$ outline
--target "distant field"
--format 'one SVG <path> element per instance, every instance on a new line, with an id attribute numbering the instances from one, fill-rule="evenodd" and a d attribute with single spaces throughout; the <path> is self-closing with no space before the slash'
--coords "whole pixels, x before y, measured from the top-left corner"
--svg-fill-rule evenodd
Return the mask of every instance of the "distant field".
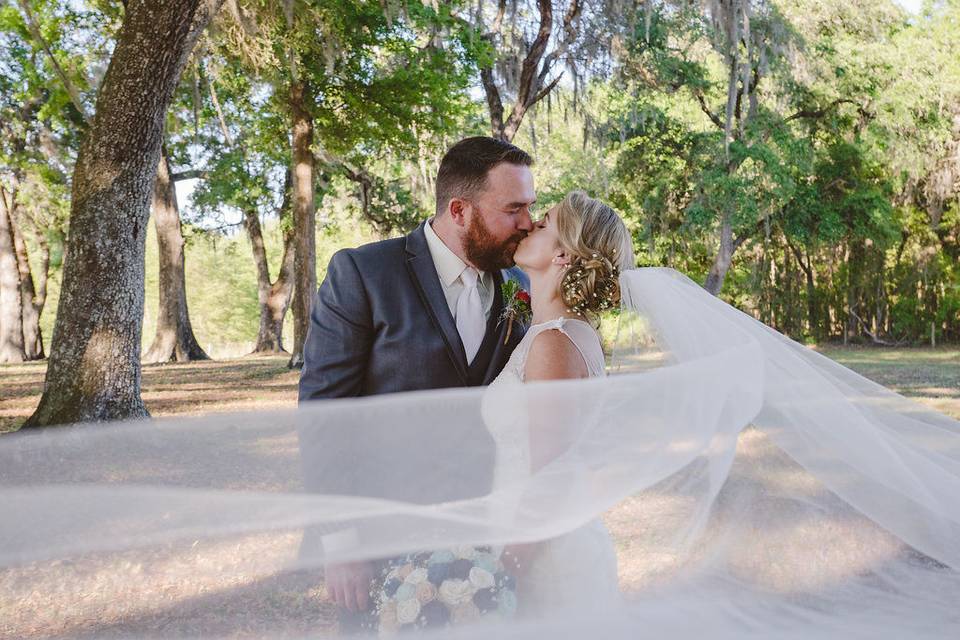
<path id="1" fill-rule="evenodd" d="M 896 349 L 825 347 L 818 350 L 823 354 L 869 378 L 895 391 L 954 417 L 960 419 L 960 350 L 955 348 L 933 349 L 926 348 L 914 349 Z"/>

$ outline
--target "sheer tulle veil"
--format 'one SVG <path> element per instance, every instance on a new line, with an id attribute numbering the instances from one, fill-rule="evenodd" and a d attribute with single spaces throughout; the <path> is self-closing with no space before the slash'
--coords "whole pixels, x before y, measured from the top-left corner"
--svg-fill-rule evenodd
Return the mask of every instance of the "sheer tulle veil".
<path id="1" fill-rule="evenodd" d="M 325 562 L 384 558 L 419 550 L 538 541 L 565 534 L 604 513 L 618 546 L 623 601 L 601 612 L 586 608 L 448 628 L 443 637 L 636 637 L 639 632 L 720 637 L 746 635 L 952 637 L 960 630 L 960 423 L 878 386 L 735 310 L 671 269 L 643 268 L 621 274 L 622 307 L 609 341 L 611 375 L 605 378 L 410 393 L 307 404 L 298 410 L 66 427 L 0 438 L 0 581 L 13 616 L 59 616 L 59 636 L 134 635 L 290 635 L 290 615 L 250 608 L 213 628 L 171 624 L 147 634 L 129 614 L 107 628 L 89 621 L 124 598 L 128 609 L 155 613 L 161 601 L 177 610 L 157 584 L 206 582 L 221 590 L 286 583 L 282 576 L 321 577 Z M 495 421 L 525 433 L 536 465 L 531 475 L 503 487 L 490 484 L 493 450 L 483 438 Z M 353 542 L 335 550 L 309 544 L 310 534 L 350 528 Z M 335 494 L 314 492 L 318 477 L 337 478 L 343 490 Z M 62 610 L 39 612 L 42 590 L 53 590 Z M 322 587 L 303 586 L 303 598 L 321 599 Z M 308 622 L 294 628 L 302 635 L 325 630 Z"/>

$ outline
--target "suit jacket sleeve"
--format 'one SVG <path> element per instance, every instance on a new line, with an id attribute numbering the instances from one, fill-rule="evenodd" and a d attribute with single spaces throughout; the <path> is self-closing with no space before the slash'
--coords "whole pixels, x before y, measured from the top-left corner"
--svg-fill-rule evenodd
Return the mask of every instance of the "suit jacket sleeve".
<path id="1" fill-rule="evenodd" d="M 334 254 L 330 261 L 326 276 L 313 301 L 308 331 L 304 347 L 304 362 L 299 381 L 299 401 L 359 396 L 362 390 L 373 337 L 371 310 L 362 278 L 350 251 L 343 250 Z M 331 449 L 322 424 L 315 424 L 307 415 L 298 426 L 304 484 L 307 491 L 335 494 L 351 494 L 357 491 L 354 478 L 344 474 L 342 459 L 354 455 L 348 449 L 354 443 L 342 441 L 336 451 Z M 340 525 L 311 526 L 306 528 L 300 549 L 301 559 L 308 559 L 323 551 L 332 552 L 341 547 L 355 544 L 358 529 L 345 523 Z"/>
<path id="2" fill-rule="evenodd" d="M 309 326 L 304 348 L 304 363 L 299 382 L 299 401 L 357 396 L 361 394 L 374 334 L 369 302 L 362 278 L 352 255 L 347 249 L 333 254 L 328 267 L 327 274 L 313 302 Z"/>

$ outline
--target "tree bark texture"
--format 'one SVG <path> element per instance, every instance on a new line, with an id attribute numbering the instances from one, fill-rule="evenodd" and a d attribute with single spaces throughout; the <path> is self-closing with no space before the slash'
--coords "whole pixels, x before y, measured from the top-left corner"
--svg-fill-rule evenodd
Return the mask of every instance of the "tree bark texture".
<path id="1" fill-rule="evenodd" d="M 186 292 L 184 243 L 174 183 L 171 178 L 170 165 L 166 153 L 162 151 L 153 191 L 152 211 L 157 235 L 159 266 L 159 293 L 158 320 L 154 340 L 142 359 L 144 363 L 184 362 L 210 359 L 195 339 L 189 317 Z"/>
<path id="2" fill-rule="evenodd" d="M 315 161 L 312 147 L 314 132 L 312 118 L 308 110 L 309 91 L 303 80 L 291 84 L 289 97 L 292 119 L 292 183 L 293 217 L 296 249 L 294 262 L 295 282 L 293 299 L 294 329 L 294 343 L 288 367 L 299 368 L 303 366 L 303 352 L 309 320 L 311 303 L 317 287 L 316 271 L 315 206 L 314 187 Z"/>
<path id="3" fill-rule="evenodd" d="M 144 257 L 146 228 L 163 136 L 164 117 L 189 53 L 219 4 L 216 0 L 130 0 L 114 51 L 98 94 L 95 116 L 82 144 L 75 165 L 62 288 L 43 393 L 38 408 L 24 426 L 29 427 L 78 422 L 144 417 L 149 415 L 141 397 L 141 373 L 140 356 L 144 299 Z"/>
<path id="4" fill-rule="evenodd" d="M 267 257 L 258 212 L 252 209 L 245 212 L 244 223 L 251 245 L 257 272 L 260 319 L 257 340 L 252 354 L 286 353 L 282 343 L 282 331 L 284 318 L 289 307 L 294 288 L 295 246 L 296 235 L 293 226 L 286 223 L 290 215 L 292 176 L 288 170 L 284 186 L 284 196 L 280 214 L 284 243 L 280 269 L 276 281 L 271 282 Z"/>
<path id="5" fill-rule="evenodd" d="M 10 211 L 13 199 L 7 191 L 1 191 L 0 196 L 0 363 L 13 363 L 22 362 L 27 359 L 24 347 L 24 339 L 21 307 L 22 303 L 20 275 L 15 249 Z"/>

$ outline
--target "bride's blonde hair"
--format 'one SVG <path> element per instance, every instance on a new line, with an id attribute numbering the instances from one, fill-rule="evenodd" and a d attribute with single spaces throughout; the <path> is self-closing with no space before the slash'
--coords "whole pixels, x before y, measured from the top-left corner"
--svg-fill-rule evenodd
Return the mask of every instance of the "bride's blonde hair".
<path id="1" fill-rule="evenodd" d="M 557 207 L 555 214 L 560 247 L 571 259 L 560 285 L 561 298 L 568 309 L 581 315 L 590 316 L 620 305 L 619 275 L 624 270 L 634 267 L 634 258 L 631 234 L 621 218 L 611 207 L 581 191 L 574 191 L 569 193 Z"/>

